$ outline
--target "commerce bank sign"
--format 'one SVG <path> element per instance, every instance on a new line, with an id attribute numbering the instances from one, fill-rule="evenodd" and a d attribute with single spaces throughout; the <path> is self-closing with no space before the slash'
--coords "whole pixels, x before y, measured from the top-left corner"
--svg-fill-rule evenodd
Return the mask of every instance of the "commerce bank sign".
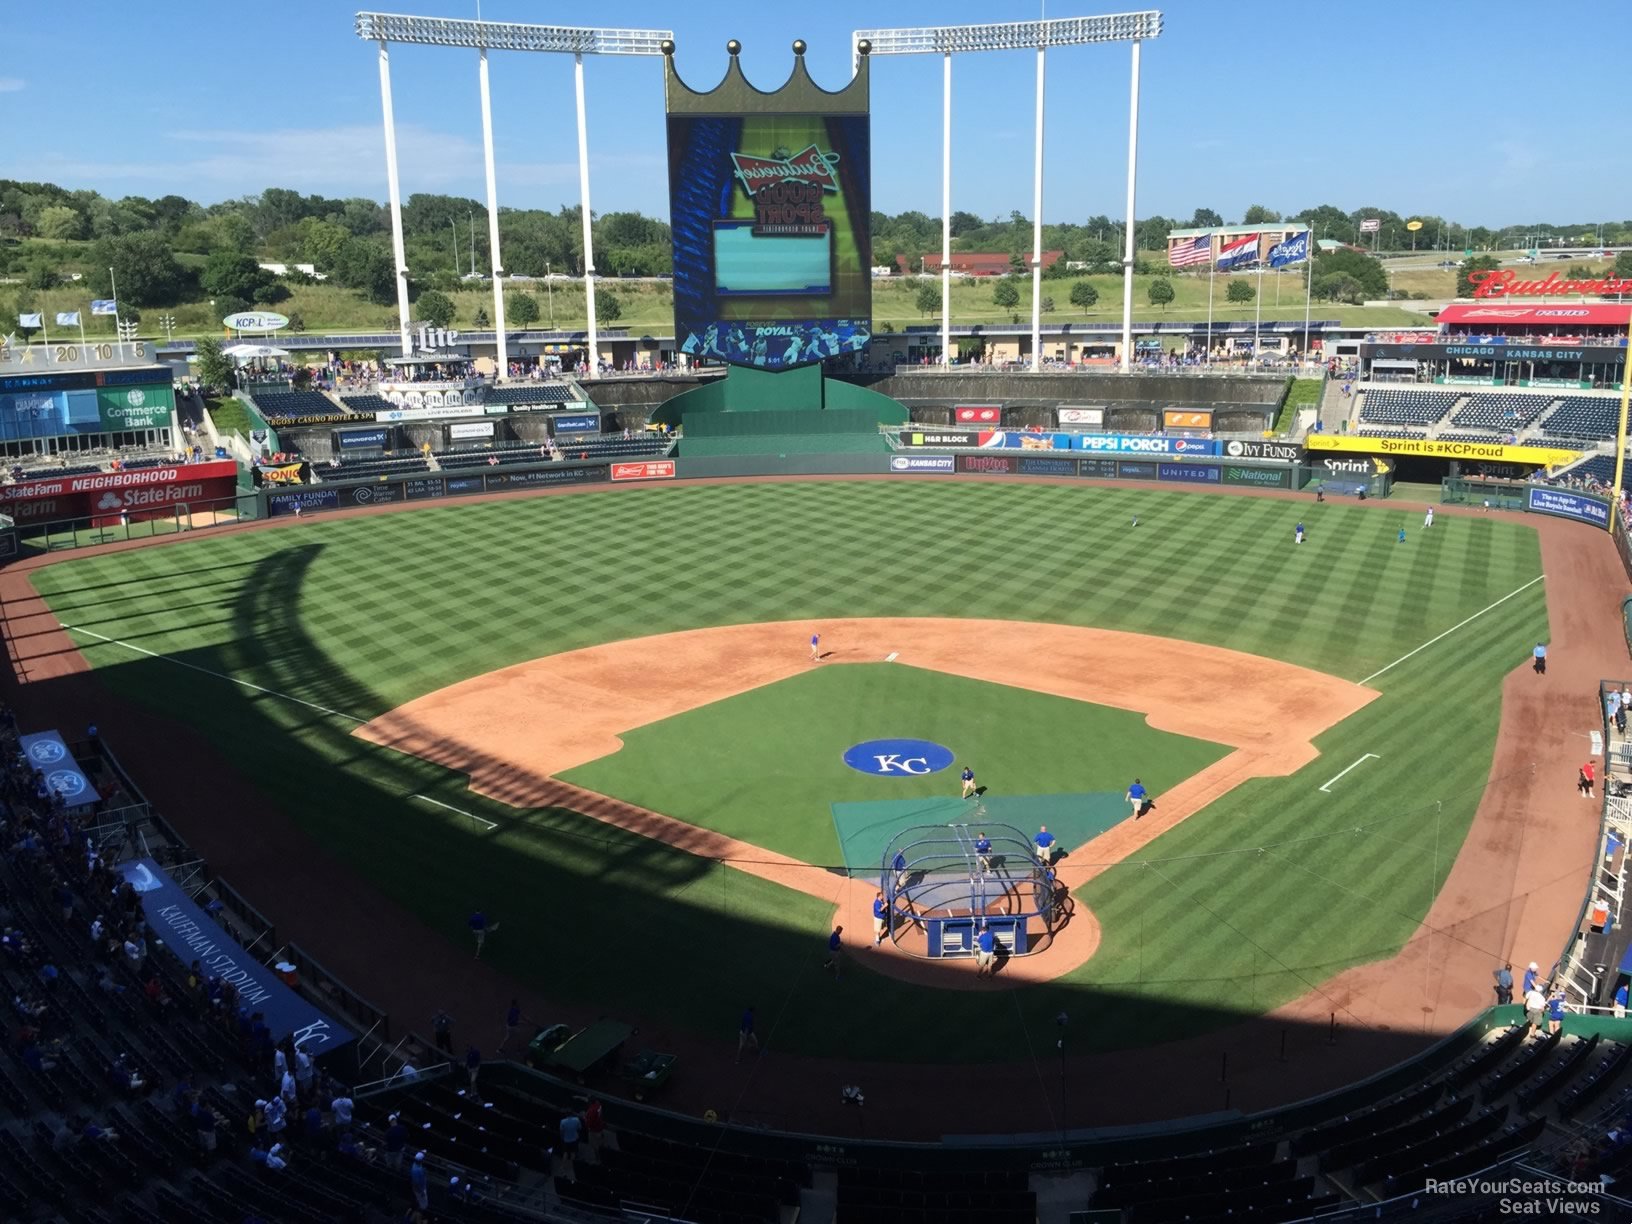
<path id="1" fill-rule="evenodd" d="M 1632 293 L 1632 278 L 1606 277 L 1595 279 L 1576 279 L 1562 278 L 1555 272 L 1542 280 L 1521 280 L 1513 270 L 1475 270 L 1469 273 L 1468 280 L 1475 298 L 1492 298 L 1534 296 L 1616 295 Z"/>

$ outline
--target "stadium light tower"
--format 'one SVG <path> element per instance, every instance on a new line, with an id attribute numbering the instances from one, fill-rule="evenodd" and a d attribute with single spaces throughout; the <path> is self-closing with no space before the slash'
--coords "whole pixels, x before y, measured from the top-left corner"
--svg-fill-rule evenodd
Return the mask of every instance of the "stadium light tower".
<path id="1" fill-rule="evenodd" d="M 508 370 L 498 218 L 487 53 L 492 50 L 570 54 L 574 57 L 579 167 L 588 334 L 587 372 L 592 378 L 598 371 L 598 333 L 596 312 L 583 59 L 585 54 L 661 56 L 664 42 L 673 40 L 672 31 L 613 28 L 588 28 L 424 17 L 360 11 L 354 21 L 358 37 L 379 44 L 379 65 L 402 352 L 408 357 L 412 347 L 394 122 L 389 73 L 389 43 L 464 48 L 478 50 L 485 175 L 500 377 Z"/>
<path id="2" fill-rule="evenodd" d="M 942 298 L 942 362 L 950 360 L 950 232 L 951 80 L 953 55 L 976 52 L 1036 49 L 1036 100 L 1034 162 L 1034 213 L 1032 267 L 1031 369 L 1041 370 L 1041 314 L 1044 75 L 1047 48 L 1119 42 L 1132 43 L 1132 76 L 1128 150 L 1127 215 L 1123 290 L 1122 369 L 1131 369 L 1132 274 L 1135 255 L 1135 188 L 1140 51 L 1142 41 L 1160 36 L 1163 20 L 1161 12 L 1152 10 L 1108 15 L 1018 22 L 855 31 L 853 45 L 868 41 L 871 55 L 936 54 L 943 55 Z"/>

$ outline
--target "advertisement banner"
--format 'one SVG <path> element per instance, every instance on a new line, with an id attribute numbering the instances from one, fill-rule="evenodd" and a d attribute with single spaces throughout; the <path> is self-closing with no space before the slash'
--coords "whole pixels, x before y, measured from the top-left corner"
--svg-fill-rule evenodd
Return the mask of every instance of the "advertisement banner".
<path id="1" fill-rule="evenodd" d="M 973 431 L 933 431 L 904 429 L 900 435 L 902 444 L 909 446 L 972 448 L 980 445 L 983 434 Z"/>
<path id="2" fill-rule="evenodd" d="M 1367 455 L 1323 454 L 1318 455 L 1311 453 L 1310 458 L 1312 466 L 1324 478 L 1367 481 L 1373 477 L 1387 474 L 1391 469 L 1390 463 L 1380 457 Z"/>
<path id="3" fill-rule="evenodd" d="M 445 497 L 446 492 L 442 478 L 433 477 L 408 480 L 403 483 L 406 500 L 422 500 Z"/>
<path id="4" fill-rule="evenodd" d="M 160 385 L 112 389 L 104 388 L 97 390 L 98 404 L 104 430 L 109 432 L 169 428 L 174 407 L 173 388 L 168 382 Z"/>
<path id="5" fill-rule="evenodd" d="M 256 470 L 264 484 L 302 484 L 303 462 L 273 465 L 259 465 Z"/>
<path id="6" fill-rule="evenodd" d="M 551 485 L 580 484 L 605 482 L 609 480 L 609 472 L 605 466 L 591 467 L 554 468 L 520 472 L 503 472 L 489 474 L 486 479 L 488 491 L 497 491 Z"/>
<path id="7" fill-rule="evenodd" d="M 495 430 L 495 421 L 479 421 L 452 424 L 449 428 L 450 439 L 455 441 L 479 438 L 490 438 L 494 436 Z"/>
<path id="8" fill-rule="evenodd" d="M 235 987 L 240 1004 L 262 1016 L 275 1042 L 291 1036 L 296 1047 L 315 1054 L 338 1048 L 354 1040 L 355 1035 L 282 982 L 273 967 L 247 951 L 210 918 L 152 858 L 136 858 L 116 865 L 119 872 L 139 896 L 146 922 L 183 967 L 196 962 L 207 973 Z"/>
<path id="9" fill-rule="evenodd" d="M 1019 455 L 978 454 L 960 454 L 956 456 L 956 470 L 961 473 L 1014 474 L 1019 471 Z"/>
<path id="10" fill-rule="evenodd" d="M 383 449 L 387 444 L 389 430 L 383 428 L 366 430 L 343 430 L 335 432 L 339 447 L 343 450 L 370 449 Z"/>
<path id="11" fill-rule="evenodd" d="M 19 737 L 19 749 L 31 767 L 40 772 L 49 791 L 60 796 L 65 807 L 72 809 L 97 803 L 102 798 L 75 761 L 61 735 L 54 730 Z"/>
<path id="12" fill-rule="evenodd" d="M 1117 468 L 1117 461 L 1112 459 L 1094 458 L 1077 459 L 1078 475 L 1084 477 L 1103 479 L 1116 479 L 1118 475 Z"/>
<path id="13" fill-rule="evenodd" d="M 123 518 L 136 520 L 168 516 L 176 505 L 206 503 L 232 499 L 236 492 L 237 463 L 230 460 L 147 468 L 123 472 L 100 472 L 24 482 L 0 488 L 0 511 L 19 521 L 38 522 L 85 517 L 91 518 L 96 525 L 112 525 Z"/>
<path id="14" fill-rule="evenodd" d="M 610 471 L 611 480 L 615 482 L 664 479 L 673 479 L 676 473 L 676 466 L 673 460 L 648 461 L 612 463 Z"/>
<path id="15" fill-rule="evenodd" d="M 558 414 L 551 417 L 554 432 L 557 436 L 568 433 L 589 434 L 598 434 L 601 429 L 601 419 L 598 413 L 568 415 Z"/>
<path id="16" fill-rule="evenodd" d="M 1282 442 L 1230 440 L 1222 443 L 1219 451 L 1227 458 L 1267 460 L 1290 463 L 1298 462 L 1302 453 L 1300 445 Z"/>
<path id="17" fill-rule="evenodd" d="M 83 394 L 62 391 L 34 390 L 0 394 L 0 439 L 13 440 L 54 436 L 67 432 L 68 398 L 69 394 Z M 94 401 L 95 392 L 90 393 Z"/>
<path id="18" fill-rule="evenodd" d="M 1050 450 L 1067 451 L 1073 449 L 1073 439 L 1078 436 L 1067 433 L 1047 433 L 1028 431 L 994 431 L 989 433 L 982 433 L 980 443 L 983 448 L 1031 450 Z"/>
<path id="19" fill-rule="evenodd" d="M 958 423 L 975 423 L 996 425 L 1001 423 L 1002 409 L 1001 405 L 965 405 L 953 407 L 953 420 Z"/>
<path id="20" fill-rule="evenodd" d="M 1149 462 L 1139 462 L 1123 461 L 1116 464 L 1118 478 L 1132 480 L 1157 480 L 1157 464 Z"/>
<path id="21" fill-rule="evenodd" d="M 266 496 L 267 507 L 269 517 L 293 515 L 298 507 L 302 514 L 316 510 L 335 509 L 340 505 L 338 489 L 323 488 L 271 493 Z"/>
<path id="22" fill-rule="evenodd" d="M 448 476 L 444 480 L 444 487 L 446 495 L 451 496 L 485 493 L 487 487 L 483 476 L 477 475 L 463 477 Z"/>
<path id="23" fill-rule="evenodd" d="M 1044 476 L 1075 476 L 1077 472 L 1076 460 L 1066 457 L 1049 457 L 1029 455 L 1024 455 L 1020 458 L 1019 469 L 1020 474 Z"/>
<path id="24" fill-rule="evenodd" d="M 1610 507 L 1608 502 L 1582 494 L 1560 490 L 1532 487 L 1527 490 L 1527 507 L 1530 511 L 1569 518 L 1606 528 L 1609 524 Z"/>
<path id="25" fill-rule="evenodd" d="M 1212 429 L 1212 410 L 1170 409 L 1163 412 L 1163 420 L 1164 428 L 1173 429 Z"/>
<path id="26" fill-rule="evenodd" d="M 897 455 L 890 457 L 890 470 L 895 473 L 936 474 L 949 474 L 955 471 L 955 457 L 950 455 Z"/>
<path id="27" fill-rule="evenodd" d="M 1408 439 L 1326 434 L 1309 434 L 1305 441 L 1308 450 L 1370 453 L 1454 459 L 1471 459 L 1520 464 L 1535 467 L 1552 467 L 1572 462 L 1580 457 L 1577 451 L 1525 445 L 1418 438 Z"/>
<path id="28" fill-rule="evenodd" d="M 356 485 L 342 488 L 339 492 L 339 503 L 341 507 L 363 506 L 388 503 L 404 500 L 406 495 L 403 484 L 380 483 Z"/>
<path id="29" fill-rule="evenodd" d="M 1531 338 L 1486 337 L 1475 343 L 1431 343 L 1405 344 L 1387 343 L 1362 345 L 1362 355 L 1374 359 L 1399 359 L 1423 361 L 1447 358 L 1540 361 L 1576 364 L 1590 362 L 1620 363 L 1627 351 L 1623 348 L 1541 341 Z"/>
<path id="30" fill-rule="evenodd" d="M 1228 485 L 1267 488 L 1289 488 L 1291 484 L 1291 471 L 1285 468 L 1260 468 L 1225 465 L 1222 470 L 1222 483 Z"/>
<path id="31" fill-rule="evenodd" d="M 1218 441 L 1210 439 L 1137 435 L 1099 434 L 1074 435 L 1077 447 L 1083 450 L 1098 452 L 1112 452 L 1120 454 L 1173 454 L 1191 456 L 1209 456 L 1218 454 Z"/>
<path id="32" fill-rule="evenodd" d="M 667 121 L 676 341 L 681 352 L 769 370 L 789 368 L 861 350 L 871 337 L 870 122 L 867 114 L 772 114 L 778 95 L 756 96 L 749 114 L 669 114 Z"/>
<path id="33" fill-rule="evenodd" d="M 1058 423 L 1063 426 L 1068 424 L 1098 427 L 1103 426 L 1105 410 L 1100 407 L 1079 407 L 1061 406 L 1057 411 Z"/>
<path id="34" fill-rule="evenodd" d="M 1198 483 L 1218 483 L 1220 479 L 1220 468 L 1216 465 L 1210 465 L 1179 463 L 1160 463 L 1158 467 L 1157 478 L 1162 481 L 1172 481 Z"/>

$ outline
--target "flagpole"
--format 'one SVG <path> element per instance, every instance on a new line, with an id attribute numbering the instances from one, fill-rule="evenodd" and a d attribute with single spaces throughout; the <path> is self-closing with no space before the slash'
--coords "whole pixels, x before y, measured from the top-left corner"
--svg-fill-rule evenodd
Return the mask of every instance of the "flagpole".
<path id="1" fill-rule="evenodd" d="M 47 313 L 43 310 L 40 313 L 41 329 L 47 351 L 47 362 L 49 365 L 51 358 L 51 350 L 48 330 L 44 322 Z"/>
<path id="2" fill-rule="evenodd" d="M 1258 262 L 1258 287 L 1255 297 L 1255 321 L 1253 359 L 1255 363 L 1261 359 L 1260 337 L 1262 298 L 1262 279 L 1264 267 L 1264 261 L 1261 246 L 1261 237 L 1259 237 L 1257 254 Z"/>
<path id="3" fill-rule="evenodd" d="M 117 289 L 113 266 L 109 266 L 110 280 L 110 287 L 113 297 L 115 308 L 114 314 L 116 327 L 116 336 L 121 362 L 125 358 L 122 328 L 119 314 Z"/>
<path id="4" fill-rule="evenodd" d="M 1214 299 L 1214 286 L 1216 271 L 1216 260 L 1209 250 L 1209 289 L 1208 308 L 1206 365 L 1210 366 L 1212 359 L 1213 321 Z"/>
<path id="5" fill-rule="evenodd" d="M 1306 255 L 1308 266 L 1306 270 L 1306 310 L 1304 340 L 1304 360 L 1307 364 L 1312 347 L 1310 332 L 1311 324 L 1312 278 L 1314 253 L 1313 244 L 1313 230 L 1311 225 L 1306 247 Z"/>
<path id="6" fill-rule="evenodd" d="M 76 312 L 77 323 L 81 341 L 80 347 L 82 358 L 86 356 L 86 343 L 84 334 L 83 313 Z"/>

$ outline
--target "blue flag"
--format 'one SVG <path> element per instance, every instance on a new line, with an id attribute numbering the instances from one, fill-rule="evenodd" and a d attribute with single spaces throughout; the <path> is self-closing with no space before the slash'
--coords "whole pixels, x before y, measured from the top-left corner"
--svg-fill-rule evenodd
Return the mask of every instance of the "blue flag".
<path id="1" fill-rule="evenodd" d="M 1290 237 L 1271 247 L 1269 254 L 1269 264 L 1273 269 L 1309 259 L 1309 231 L 1303 231 Z"/>
<path id="2" fill-rule="evenodd" d="M 117 302 L 113 299 L 94 299 L 91 304 L 91 314 L 96 315 L 104 315 L 111 316 L 117 314 Z"/>

